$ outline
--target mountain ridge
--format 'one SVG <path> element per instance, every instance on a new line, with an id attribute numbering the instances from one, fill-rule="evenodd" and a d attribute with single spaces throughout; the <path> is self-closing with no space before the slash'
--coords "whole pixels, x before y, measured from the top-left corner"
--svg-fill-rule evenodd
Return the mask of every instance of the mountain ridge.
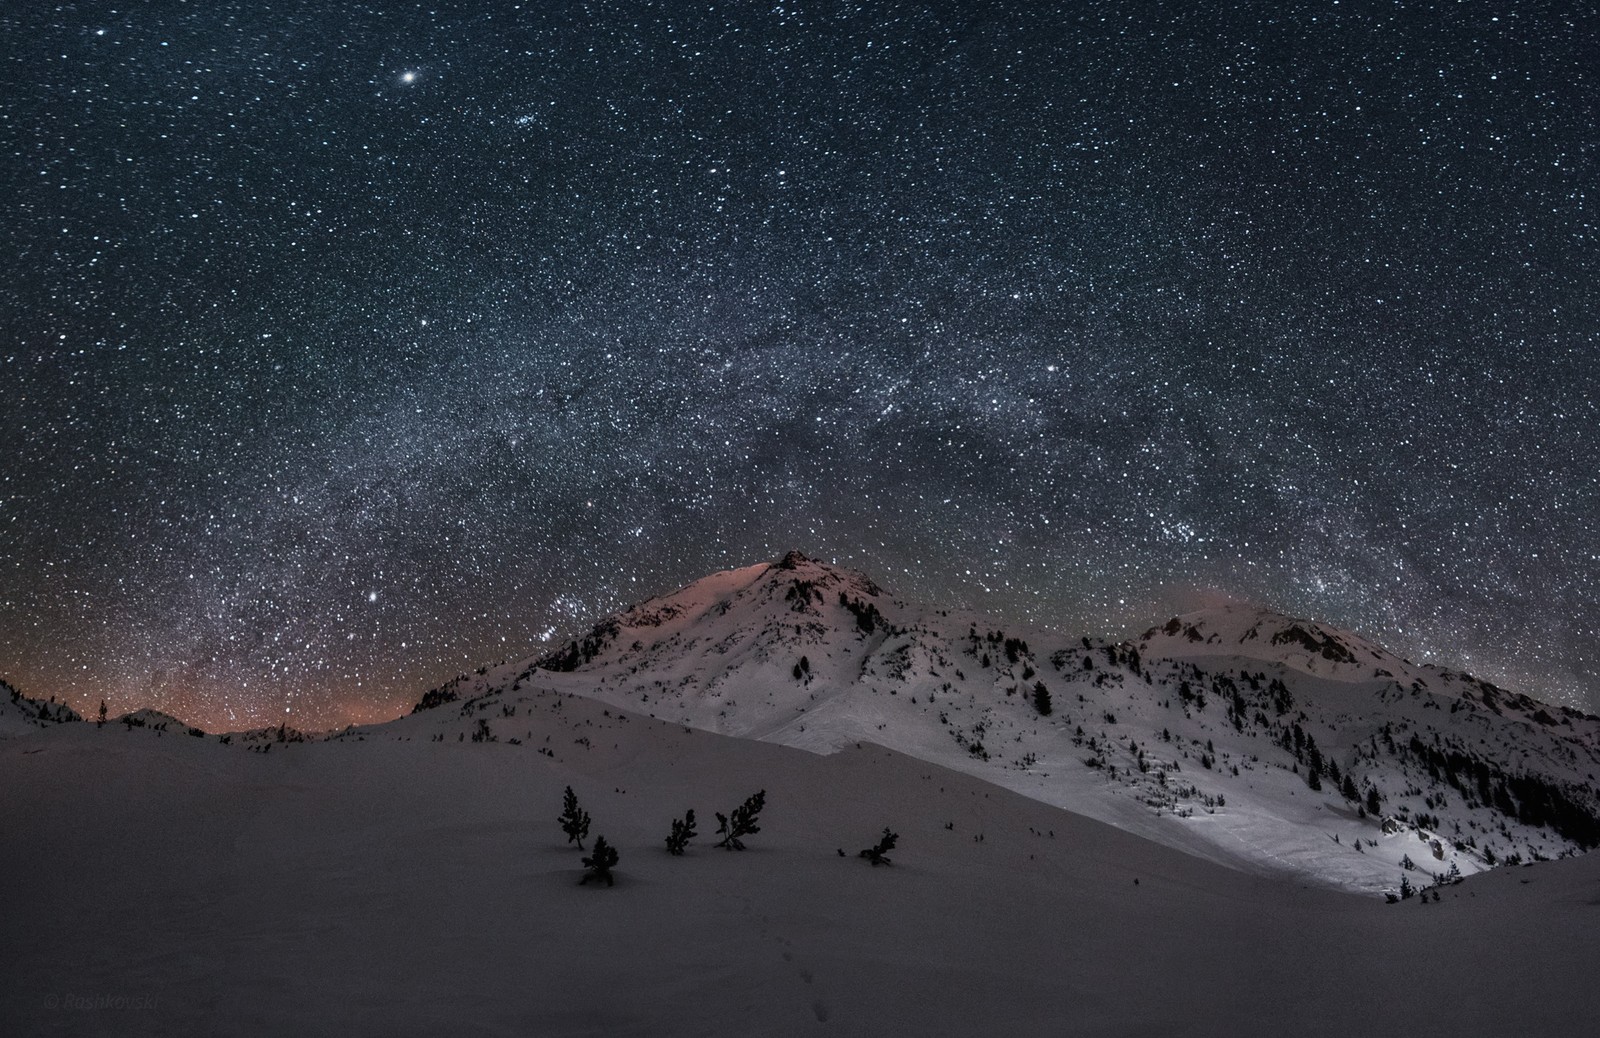
<path id="1" fill-rule="evenodd" d="M 1358 636 L 1315 621 L 1236 604 L 1174 617 L 1134 640 L 1093 639 L 1007 626 L 979 614 L 900 602 L 867 576 L 791 552 L 777 561 L 721 571 L 601 619 L 586 634 L 544 654 L 462 676 L 425 694 L 416 711 L 523 689 L 563 690 L 693 727 L 827 753 L 854 742 L 873 741 L 1237 867 L 1289 872 L 1354 890 L 1392 889 L 1403 871 L 1470 874 L 1498 863 L 1572 854 L 1600 843 L 1600 813 L 1592 778 L 1600 768 L 1600 721 L 1575 710 L 1544 704 L 1448 669 L 1415 665 Z"/>
<path id="2" fill-rule="evenodd" d="M 43 700 L 28 696 L 5 681 L 0 680 L 0 738 L 19 735 L 41 728 L 49 728 L 57 725 L 81 722 L 83 718 L 67 704 L 56 702 L 54 698 Z"/>

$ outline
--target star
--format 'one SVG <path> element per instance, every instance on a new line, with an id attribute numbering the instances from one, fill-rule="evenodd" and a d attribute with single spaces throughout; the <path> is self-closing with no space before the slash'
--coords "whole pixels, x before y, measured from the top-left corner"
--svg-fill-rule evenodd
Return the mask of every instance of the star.
<path id="1" fill-rule="evenodd" d="M 851 4 L 827 32 L 801 34 L 756 5 L 640 8 L 623 21 L 579 18 L 566 4 L 523 5 L 513 20 L 465 19 L 447 5 L 385 9 L 332 0 L 238 25 L 238 4 L 190 5 L 108 25 L 69 5 L 5 35 L 22 62 L 1 96 L 17 247 L 0 255 L 7 340 L 0 367 L 0 663 L 19 690 L 79 708 L 155 706 L 197 723 L 265 722 L 288 700 L 306 728 L 396 713 L 456 673 L 541 648 L 640 598 L 796 549 L 862 570 L 903 597 L 1094 636 L 1126 635 L 1216 594 L 1318 619 L 1543 699 L 1600 709 L 1600 566 L 1590 517 L 1600 511 L 1599 247 L 1587 166 L 1590 55 L 1558 9 L 1451 25 L 1320 13 L 1314 55 L 1282 3 L 1242 0 L 1202 24 L 1132 0 L 1109 0 L 1081 19 L 1044 4 L 979 17 L 958 5 Z"/>

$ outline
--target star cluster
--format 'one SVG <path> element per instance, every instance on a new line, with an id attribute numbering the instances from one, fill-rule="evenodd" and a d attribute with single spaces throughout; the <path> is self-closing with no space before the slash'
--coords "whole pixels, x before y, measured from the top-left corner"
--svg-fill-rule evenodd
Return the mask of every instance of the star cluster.
<path id="1" fill-rule="evenodd" d="M 1599 706 L 1599 351 L 1595 13 L 1561 4 L 1354 2 L 960 4 L 152 2 L 13 5 L 0 15 L 0 170 L 9 200 L 0 276 L 0 673 L 27 692 L 120 709 L 149 704 L 217 729 L 284 719 L 309 727 L 393 716 L 432 683 L 477 664 L 526 653 L 602 613 L 718 569 L 799 549 L 868 571 L 905 597 L 976 607 L 1075 632 L 1119 633 L 1217 598 L 1242 598 L 1353 628 L 1395 649 L 1576 706 Z"/>

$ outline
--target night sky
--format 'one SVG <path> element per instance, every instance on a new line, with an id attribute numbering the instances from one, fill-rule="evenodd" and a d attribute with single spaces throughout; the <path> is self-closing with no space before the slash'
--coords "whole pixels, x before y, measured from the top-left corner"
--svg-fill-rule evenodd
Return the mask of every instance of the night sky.
<path id="1" fill-rule="evenodd" d="M 0 227 L 0 674 L 27 693 L 120 710 L 151 704 L 214 730 L 283 720 L 309 727 L 394 716 L 444 677 L 539 647 L 626 603 L 794 548 L 864 570 L 904 598 L 971 607 L 1076 633 L 1117 634 L 1231 596 L 1352 628 L 1410 657 L 1448 664 L 1555 702 L 1600 706 L 1600 261 L 1598 17 L 1587 3 L 1359 2 L 968 4 L 428 2 L 7 3 L 0 15 Z"/>

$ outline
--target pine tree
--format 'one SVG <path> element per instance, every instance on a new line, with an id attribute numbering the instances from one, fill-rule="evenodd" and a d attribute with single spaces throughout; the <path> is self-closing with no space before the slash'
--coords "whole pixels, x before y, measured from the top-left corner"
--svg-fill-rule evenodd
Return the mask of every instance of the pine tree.
<path id="1" fill-rule="evenodd" d="M 892 832 L 885 826 L 881 840 L 873 847 L 861 850 L 858 856 L 867 860 L 875 867 L 879 865 L 892 865 L 891 860 L 886 856 L 887 852 L 894 849 L 899 835 Z"/>
<path id="2" fill-rule="evenodd" d="M 694 809 L 689 809 L 683 819 L 674 819 L 671 826 L 671 831 L 665 842 L 670 854 L 677 856 L 682 856 L 688 842 L 696 835 Z"/>
<path id="3" fill-rule="evenodd" d="M 1347 771 L 1342 779 L 1341 792 L 1342 796 L 1348 801 L 1355 802 L 1360 799 L 1359 792 L 1351 775 Z"/>
<path id="4" fill-rule="evenodd" d="M 1049 716 L 1053 711 L 1051 696 L 1049 691 L 1043 682 L 1038 682 L 1034 687 L 1032 696 L 1034 705 L 1038 713 L 1042 716 Z"/>
<path id="5" fill-rule="evenodd" d="M 580 808 L 576 797 L 571 787 L 567 786 L 564 793 L 563 812 L 558 821 L 570 842 L 576 842 L 579 850 L 583 850 L 583 841 L 587 836 L 590 824 L 590 815 Z"/>
<path id="6" fill-rule="evenodd" d="M 731 819 L 719 812 L 715 813 L 719 823 L 718 833 L 725 837 L 716 845 L 731 850 L 744 850 L 744 845 L 739 837 L 760 832 L 760 827 L 756 823 L 760 812 L 764 807 L 765 791 L 761 790 L 747 798 L 744 803 L 733 811 Z"/>
<path id="7" fill-rule="evenodd" d="M 98 714 L 97 727 L 103 727 L 106 720 L 108 711 L 106 701 L 103 700 L 99 707 Z"/>
<path id="8" fill-rule="evenodd" d="M 1401 900 L 1409 899 L 1414 896 L 1415 890 L 1410 883 L 1408 877 L 1403 875 L 1400 890 L 1400 896 Z"/>
<path id="9" fill-rule="evenodd" d="M 599 880 L 603 879 L 608 887 L 614 885 L 614 878 L 611 870 L 618 864 L 619 854 L 605 839 L 603 835 L 597 837 L 592 854 L 582 859 L 582 863 L 588 871 L 580 882 L 582 886 L 592 879 Z"/>

